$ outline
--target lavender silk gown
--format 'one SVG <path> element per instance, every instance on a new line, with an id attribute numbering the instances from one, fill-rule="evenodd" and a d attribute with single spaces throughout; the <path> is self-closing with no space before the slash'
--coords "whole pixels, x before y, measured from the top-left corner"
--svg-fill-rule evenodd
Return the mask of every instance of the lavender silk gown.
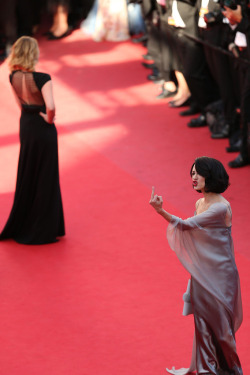
<path id="1" fill-rule="evenodd" d="M 216 375 L 229 374 L 239 375 L 243 374 L 236 350 L 235 333 L 242 323 L 242 305 L 239 276 L 235 262 L 232 237 L 231 236 L 231 227 L 226 226 L 225 219 L 227 212 L 232 213 L 229 204 L 219 202 L 211 205 L 207 211 L 185 220 L 173 216 L 167 230 L 167 236 L 169 244 L 186 270 L 191 274 L 190 293 L 190 300 L 195 326 L 195 336 L 191 364 L 189 368 L 166 370 L 170 373 L 177 375 L 183 375 L 195 371 L 199 374 L 212 374 Z M 188 302 L 187 293 L 183 298 Z"/>

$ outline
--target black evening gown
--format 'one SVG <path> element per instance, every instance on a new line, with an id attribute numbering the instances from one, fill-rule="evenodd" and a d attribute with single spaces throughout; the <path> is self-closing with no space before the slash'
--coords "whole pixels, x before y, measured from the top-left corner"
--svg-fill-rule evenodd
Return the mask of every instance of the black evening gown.
<path id="1" fill-rule="evenodd" d="M 14 71 L 10 76 L 10 81 L 22 106 L 20 122 L 20 151 L 17 176 L 16 187 L 13 206 L 7 222 L 0 236 L 0 240 L 12 238 L 19 243 L 26 244 L 42 244 L 51 243 L 57 241 L 57 237 L 65 234 L 62 202 L 59 181 L 58 152 L 57 131 L 55 125 L 47 123 L 38 113 L 46 111 L 45 105 L 41 91 L 43 85 L 52 78 L 46 73 L 32 72 Z"/>

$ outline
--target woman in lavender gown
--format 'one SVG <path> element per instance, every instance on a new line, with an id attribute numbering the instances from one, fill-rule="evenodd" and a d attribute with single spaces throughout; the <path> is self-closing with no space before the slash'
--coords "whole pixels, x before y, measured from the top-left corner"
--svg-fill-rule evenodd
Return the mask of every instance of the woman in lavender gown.
<path id="1" fill-rule="evenodd" d="M 194 314 L 195 336 L 191 364 L 189 368 L 166 370 L 171 374 L 185 375 L 195 370 L 197 374 L 216 375 L 243 375 L 240 362 L 236 350 L 235 333 L 242 323 L 242 306 L 239 276 L 235 261 L 231 232 L 232 212 L 229 202 L 221 195 L 229 185 L 229 177 L 222 164 L 214 158 L 200 157 L 195 160 L 190 172 L 194 190 L 204 195 L 196 203 L 196 211 L 193 217 L 183 220 L 169 213 L 163 209 L 163 198 L 155 194 L 153 187 L 150 203 L 159 214 L 170 223 L 167 232 L 167 236 L 170 246 L 175 252 L 181 263 L 190 274 L 191 278 L 189 285 L 191 290 L 184 294 L 184 300 L 189 307 L 188 312 Z"/>

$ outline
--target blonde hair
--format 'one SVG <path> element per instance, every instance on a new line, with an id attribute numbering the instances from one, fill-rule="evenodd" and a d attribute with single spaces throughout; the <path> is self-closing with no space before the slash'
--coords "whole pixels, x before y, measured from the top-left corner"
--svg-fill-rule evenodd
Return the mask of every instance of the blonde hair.
<path id="1" fill-rule="evenodd" d="M 28 71 L 35 71 L 35 65 L 37 64 L 39 56 L 39 50 L 37 41 L 33 38 L 28 36 L 22 36 L 16 41 L 12 47 L 10 56 L 9 61 L 9 67 L 11 71 L 21 69 Z"/>

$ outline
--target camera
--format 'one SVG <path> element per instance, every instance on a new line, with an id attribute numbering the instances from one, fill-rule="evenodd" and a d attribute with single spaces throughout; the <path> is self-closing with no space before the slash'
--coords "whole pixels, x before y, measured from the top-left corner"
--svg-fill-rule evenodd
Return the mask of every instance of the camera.
<path id="1" fill-rule="evenodd" d="M 204 21 L 205 21 L 207 25 L 211 25 L 216 24 L 221 22 L 223 18 L 223 14 L 222 14 L 220 9 L 216 11 L 207 12 L 209 13 L 204 14 Z"/>

